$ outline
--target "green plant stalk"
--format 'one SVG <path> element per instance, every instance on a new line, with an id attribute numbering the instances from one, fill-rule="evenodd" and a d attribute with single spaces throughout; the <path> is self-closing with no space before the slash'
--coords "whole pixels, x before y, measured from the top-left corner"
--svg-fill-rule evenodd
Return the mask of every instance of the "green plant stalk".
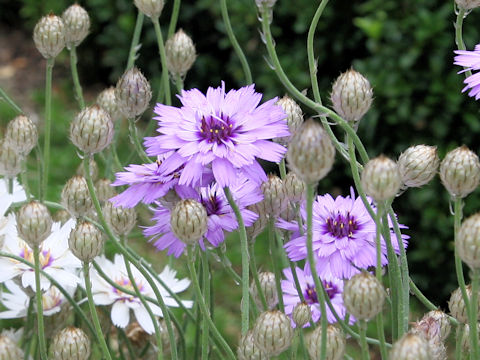
<path id="1" fill-rule="evenodd" d="M 472 294 L 470 300 L 470 305 L 468 309 L 468 316 L 470 331 L 469 330 L 470 340 L 470 345 L 472 350 L 470 354 L 471 360 L 480 359 L 480 353 L 478 337 L 478 330 L 477 326 L 478 322 L 478 301 L 479 279 L 479 269 L 472 269 L 472 276 L 471 280 Z"/>
<path id="2" fill-rule="evenodd" d="M 202 251 L 201 259 L 202 265 L 202 274 L 203 296 L 205 303 L 206 307 L 210 309 L 210 275 L 208 259 L 206 251 L 208 251 L 206 248 L 205 251 Z M 202 332 L 201 341 L 202 359 L 208 360 L 209 348 L 209 331 L 208 320 L 203 313 L 202 320 Z"/>
<path id="3" fill-rule="evenodd" d="M 388 355 L 387 350 L 385 338 L 384 327 L 383 314 L 381 311 L 376 317 L 377 334 L 379 343 L 379 347 L 381 356 L 381 359 L 385 360 L 388 359 Z"/>
<path id="4" fill-rule="evenodd" d="M 206 318 L 212 334 L 218 341 L 224 350 L 226 354 L 229 359 L 235 360 L 236 358 L 229 346 L 223 338 L 214 324 L 209 315 L 209 310 L 206 305 L 203 298 L 197 275 L 194 264 L 194 256 L 193 252 L 194 250 L 191 246 L 187 246 L 187 254 L 188 258 L 187 265 L 189 270 L 193 285 L 200 311 L 202 312 L 202 315 Z"/>
<path id="5" fill-rule="evenodd" d="M 133 35 L 130 47 L 129 54 L 127 62 L 126 71 L 130 69 L 134 66 L 137 50 L 144 19 L 144 15 L 142 12 L 138 11 Z"/>
<path id="6" fill-rule="evenodd" d="M 46 72 L 45 100 L 45 115 L 44 138 L 43 161 L 43 169 L 41 181 L 41 185 L 40 200 L 44 201 L 46 197 L 46 193 L 48 185 L 49 166 L 50 156 L 50 148 L 51 126 L 51 113 L 52 91 L 52 75 L 55 58 L 52 58 L 47 59 Z"/>
<path id="7" fill-rule="evenodd" d="M 143 148 L 139 141 L 138 133 L 137 128 L 135 123 L 135 119 L 128 119 L 129 127 L 129 133 L 131 141 L 133 144 L 137 153 L 142 161 L 146 163 L 152 163 L 153 161 L 148 157 L 143 149 Z"/>
<path id="8" fill-rule="evenodd" d="M 26 161 L 23 161 L 22 166 L 22 170 L 20 174 L 21 182 L 26 194 L 27 200 L 27 202 L 29 202 L 31 198 L 31 194 L 30 187 L 28 183 L 27 169 L 27 165 Z"/>
<path id="9" fill-rule="evenodd" d="M 359 320 L 358 323 L 360 338 L 361 356 L 362 360 L 369 360 L 370 358 L 368 347 L 368 345 L 366 341 L 366 336 L 367 324 L 365 320 Z"/>
<path id="10" fill-rule="evenodd" d="M 455 350 L 455 359 L 463 359 L 463 353 L 461 343 L 462 345 L 462 340 L 465 328 L 465 325 L 461 324 L 459 324 L 456 329 L 456 338 L 455 345 L 456 343 Z"/>
<path id="11" fill-rule="evenodd" d="M 284 180 L 287 174 L 286 167 L 286 165 L 285 156 L 281 161 L 279 165 L 279 168 L 281 179 Z"/>
<path id="12" fill-rule="evenodd" d="M 37 322 L 38 338 L 40 350 L 40 355 L 43 360 L 47 360 L 47 352 L 44 327 L 43 310 L 43 306 L 42 291 L 40 285 L 40 261 L 39 256 L 40 250 L 38 245 L 33 247 L 35 275 L 36 294 L 37 316 Z"/>
<path id="13" fill-rule="evenodd" d="M 268 307 L 263 290 L 260 283 L 258 275 L 258 271 L 255 258 L 254 246 L 254 242 L 253 241 L 250 245 L 250 253 L 251 259 L 250 264 L 251 268 L 250 270 L 255 283 L 256 289 L 262 305 L 264 311 L 268 311 Z"/>
<path id="14" fill-rule="evenodd" d="M 234 211 L 238 224 L 241 249 L 242 265 L 242 294 L 241 317 L 241 332 L 243 336 L 247 333 L 249 326 L 249 259 L 247 235 L 243 219 L 240 211 L 228 187 L 224 187 L 224 192 L 230 205 Z"/>
<path id="15" fill-rule="evenodd" d="M 468 298 L 466 290 L 466 286 L 464 277 L 463 270 L 462 262 L 458 254 L 457 247 L 456 247 L 458 232 L 460 228 L 463 215 L 462 208 L 463 210 L 463 202 L 461 198 L 455 198 L 454 201 L 454 245 L 455 243 L 454 249 L 455 267 L 457 278 L 458 283 L 461 290 L 463 300 L 467 309 L 469 308 L 470 299 Z"/>
<path id="16" fill-rule="evenodd" d="M 455 25 L 455 42 L 459 50 L 466 50 L 466 47 L 463 40 L 463 34 L 462 36 L 463 25 L 464 17 L 465 19 L 466 10 L 460 7 L 458 9 Z M 469 70 L 465 72 L 465 76 L 468 77 L 472 75 L 471 71 Z"/>
<path id="17" fill-rule="evenodd" d="M 184 83 L 180 75 L 181 74 L 176 74 L 175 77 L 175 82 L 177 89 L 177 93 L 180 95 L 184 87 Z"/>
<path id="18" fill-rule="evenodd" d="M 230 22 L 227 6 L 226 0 L 220 0 L 221 12 L 227 34 L 236 54 L 240 60 L 241 64 L 246 80 L 247 85 L 253 83 L 251 72 L 248 62 L 236 38 Z"/>
<path id="19" fill-rule="evenodd" d="M 19 115 L 24 114 L 24 113 L 21 109 L 7 94 L 3 89 L 4 88 L 0 87 L 0 99 L 2 99 L 14 109 Z"/>
<path id="20" fill-rule="evenodd" d="M 70 49 L 70 63 L 72 78 L 74 85 L 75 92 L 75 96 L 79 104 L 81 110 L 85 109 L 85 104 L 83 96 L 82 89 L 79 79 L 77 68 L 77 61 L 76 46 L 72 45 Z"/>
<path id="21" fill-rule="evenodd" d="M 174 2 L 171 16 L 167 35 L 167 39 L 171 37 L 174 33 L 176 28 L 179 12 L 181 0 L 174 0 Z"/>
<path id="22" fill-rule="evenodd" d="M 89 263 L 83 262 L 83 268 L 85 284 L 85 288 L 87 295 L 90 312 L 95 327 L 97 340 L 99 343 L 104 357 L 110 360 L 112 359 L 109 350 L 102 332 L 101 326 L 99 321 L 98 316 L 93 298 L 91 286 Z"/>
<path id="23" fill-rule="evenodd" d="M 24 360 L 29 360 L 30 356 L 30 350 L 33 339 L 33 337 L 31 333 L 33 329 L 34 325 L 34 306 L 35 300 L 32 298 L 30 298 L 27 312 L 27 316 L 26 323 L 24 331 L 22 338 L 22 347 L 24 351 Z"/>
<path id="24" fill-rule="evenodd" d="M 8 194 L 13 194 L 14 183 L 14 179 L 10 177 L 9 177 L 7 181 L 8 184 L 7 189 Z"/>
<path id="25" fill-rule="evenodd" d="M 171 96 L 169 79 L 167 65 L 166 67 L 167 62 L 163 38 L 158 18 L 151 18 L 152 22 L 153 22 L 159 50 L 162 66 L 162 82 L 165 93 L 165 105 L 171 105 Z"/>
<path id="26" fill-rule="evenodd" d="M 279 307 L 280 311 L 284 312 L 283 293 L 281 287 L 281 271 L 279 267 L 278 255 L 277 248 L 275 243 L 274 224 L 275 219 L 271 217 L 268 221 L 268 233 L 270 256 L 271 260 L 274 271 L 275 279 L 276 290 L 277 294 Z"/>

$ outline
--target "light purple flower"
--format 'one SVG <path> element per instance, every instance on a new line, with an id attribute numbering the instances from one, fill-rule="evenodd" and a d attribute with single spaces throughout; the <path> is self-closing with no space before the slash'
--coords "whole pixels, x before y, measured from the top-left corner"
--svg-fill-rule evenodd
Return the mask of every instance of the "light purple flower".
<path id="1" fill-rule="evenodd" d="M 351 196 L 344 197 L 338 196 L 335 200 L 329 194 L 318 196 L 313 205 L 313 248 L 316 264 L 317 273 L 322 278 L 333 278 L 347 279 L 364 269 L 376 265 L 376 227 L 375 223 L 367 211 L 360 197 L 356 198 L 352 188 Z M 297 223 L 290 223 L 280 219 L 276 226 L 293 232 L 291 240 L 284 246 L 291 261 L 299 261 L 307 258 L 306 235 L 300 235 Z M 381 237 L 381 257 L 382 265 L 387 264 L 387 250 L 385 240 Z M 394 232 L 390 230 L 391 243 L 396 253 L 399 253 L 398 242 Z M 301 214 L 306 224 L 306 215 L 305 206 L 302 205 Z M 409 237 L 402 234 L 402 239 L 405 246 Z M 375 211 L 372 200 L 370 204 Z M 399 228 L 407 228 L 401 224 Z"/>
<path id="2" fill-rule="evenodd" d="M 307 264 L 304 271 L 297 267 L 296 272 L 299 284 L 306 303 L 310 306 L 313 322 L 318 322 L 322 315 L 321 308 L 319 303 L 314 281 Z M 281 286 L 285 308 L 285 313 L 291 316 L 296 305 L 301 302 L 295 283 L 291 268 L 282 270 L 286 279 L 281 281 Z M 343 290 L 343 280 L 332 278 L 321 280 L 329 298 L 335 311 L 342 320 L 345 318 L 346 312 L 343 302 L 342 294 Z M 326 302 L 326 315 L 329 323 L 335 323 L 336 319 Z M 355 320 L 351 315 L 349 321 L 351 325 Z M 310 327 L 309 322 L 303 327 Z M 296 326 L 292 319 L 292 326 Z"/>
<path id="3" fill-rule="evenodd" d="M 207 230 L 204 237 L 213 247 L 216 247 L 225 240 L 225 232 L 231 232 L 237 228 L 238 224 L 235 215 L 224 194 L 223 189 L 215 183 L 206 187 L 202 187 L 197 190 L 189 187 L 182 187 L 178 189 L 178 195 L 183 199 L 195 199 L 204 205 L 208 215 Z M 154 215 L 152 219 L 156 224 L 152 226 L 145 228 L 144 235 L 150 237 L 157 249 L 162 250 L 168 249 L 167 256 L 172 254 L 178 258 L 184 251 L 186 246 L 184 242 L 177 238 L 172 231 L 170 225 L 170 215 L 171 209 L 157 202 L 158 207 L 154 209 Z M 258 215 L 252 211 L 246 209 L 247 206 L 258 202 L 262 200 L 262 195 L 259 187 L 254 182 L 244 180 L 231 187 L 232 194 L 241 212 L 245 225 L 250 226 L 257 219 Z M 199 242 L 202 249 L 206 249 L 203 238 Z"/>
<path id="4" fill-rule="evenodd" d="M 478 44 L 473 51 L 462 50 L 458 50 L 454 51 L 457 55 L 454 59 L 454 64 L 464 67 L 464 69 L 458 72 L 460 73 L 471 71 L 480 70 L 480 44 Z M 480 73 L 475 73 L 465 79 L 464 82 L 467 85 L 461 90 L 464 92 L 471 88 L 468 94 L 471 97 L 475 97 L 476 100 L 480 99 Z"/>
<path id="5" fill-rule="evenodd" d="M 202 170 L 207 165 L 211 166 L 215 180 L 221 188 L 235 184 L 238 170 L 246 177 L 258 183 L 266 180 L 266 174 L 256 159 L 258 158 L 279 163 L 286 151 L 284 147 L 269 140 L 289 135 L 285 114 L 280 106 L 276 105 L 277 97 L 258 106 L 263 94 L 254 92 L 254 84 L 226 93 L 223 81 L 221 87 L 208 89 L 205 96 L 197 89 L 182 92 L 179 98 L 183 106 L 179 108 L 158 104 L 155 108 L 159 125 L 158 131 L 161 135 L 145 139 L 146 153 L 153 157 L 173 150 L 177 156 L 166 159 L 160 167 L 160 171 L 169 172 L 184 164 L 184 168 L 179 179 L 179 184 L 197 186 L 201 180 Z"/>

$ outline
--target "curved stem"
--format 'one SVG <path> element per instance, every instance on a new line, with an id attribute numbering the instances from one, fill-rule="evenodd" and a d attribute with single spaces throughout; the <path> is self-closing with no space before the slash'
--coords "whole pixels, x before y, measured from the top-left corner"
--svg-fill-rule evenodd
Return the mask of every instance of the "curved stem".
<path id="1" fill-rule="evenodd" d="M 75 96 L 79 104 L 81 110 L 85 108 L 85 104 L 83 96 L 82 89 L 79 79 L 77 68 L 77 61 L 76 46 L 72 45 L 70 49 L 70 63 L 72 78 L 74 85 L 75 92 Z"/>
<path id="2" fill-rule="evenodd" d="M 2 99 L 14 109 L 19 115 L 24 113 L 21 109 L 7 94 L 3 89 L 4 88 L 0 87 L 0 99 Z"/>
<path id="3" fill-rule="evenodd" d="M 455 245 L 454 250 L 455 268 L 458 282 L 466 308 L 468 309 L 470 300 L 467 295 L 466 288 L 465 280 L 463 272 L 463 267 L 462 262 L 458 254 L 456 245 L 457 241 L 457 235 L 460 228 L 463 215 L 462 208 L 463 210 L 463 200 L 460 198 L 454 198 L 454 241 Z"/>
<path id="4" fill-rule="evenodd" d="M 134 32 L 131 43 L 126 69 L 127 70 L 131 69 L 134 65 L 138 48 L 139 41 L 142 27 L 143 25 L 144 15 L 142 12 L 138 11 L 136 21 Z"/>
<path id="5" fill-rule="evenodd" d="M 167 62 L 163 38 L 158 18 L 151 18 L 152 22 L 153 22 L 159 50 L 162 66 L 162 83 L 164 88 L 165 94 L 165 105 L 171 105 L 171 96 L 169 79 L 167 65 L 166 67 Z"/>
<path id="6" fill-rule="evenodd" d="M 39 254 L 40 250 L 38 245 L 33 247 L 34 260 L 35 276 L 36 306 L 37 304 L 37 325 L 40 354 L 42 360 L 47 360 L 47 352 L 44 327 L 43 308 L 43 295 L 40 284 L 40 263 Z"/>
<path id="7" fill-rule="evenodd" d="M 479 273 L 478 269 L 472 269 L 472 279 L 471 277 L 472 294 L 470 300 L 469 314 L 468 314 L 470 330 L 470 343 L 472 351 L 471 356 L 472 359 L 479 359 L 480 357 L 479 349 L 478 332 L 477 323 L 478 325 L 478 301 L 479 279 Z"/>
<path id="8" fill-rule="evenodd" d="M 202 251 L 201 261 L 202 265 L 202 274 L 203 296 L 206 307 L 210 309 L 210 270 L 209 268 L 207 250 Z M 208 360 L 209 348 L 209 331 L 208 320 L 204 315 L 202 318 L 202 328 L 201 345 L 202 359 Z"/>
<path id="9" fill-rule="evenodd" d="M 174 0 L 174 2 L 168 30 L 167 37 L 168 38 L 170 38 L 174 33 L 176 28 L 179 12 L 181 0 Z"/>
<path id="10" fill-rule="evenodd" d="M 51 120 L 51 109 L 52 87 L 52 75 L 55 58 L 52 58 L 47 59 L 46 72 L 45 100 L 45 115 L 44 138 L 43 161 L 43 168 L 41 186 L 40 199 L 41 201 L 45 200 L 48 183 L 50 153 Z"/>

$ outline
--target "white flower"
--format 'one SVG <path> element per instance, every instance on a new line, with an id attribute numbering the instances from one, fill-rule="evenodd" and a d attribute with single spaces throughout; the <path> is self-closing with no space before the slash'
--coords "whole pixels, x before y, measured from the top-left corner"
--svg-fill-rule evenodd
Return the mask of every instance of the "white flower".
<path id="1" fill-rule="evenodd" d="M 75 225 L 75 221 L 71 219 L 62 226 L 60 223 L 54 223 L 52 227 L 52 232 L 44 242 L 40 246 L 40 265 L 42 270 L 54 278 L 63 287 L 67 286 L 74 287 L 81 281 L 77 274 L 77 269 L 81 267 L 81 263 L 71 252 L 68 247 L 68 238 L 71 230 Z M 14 259 L 4 257 L 0 259 L 0 283 L 14 278 L 20 276 L 23 287 L 30 287 L 36 292 L 34 269 Z M 15 222 L 13 222 L 14 226 L 5 234 L 4 245 L 2 251 L 19 256 L 33 263 L 33 251 L 23 240 L 18 237 L 16 230 Z M 41 289 L 46 290 L 51 286 L 50 282 L 44 275 L 40 276 Z"/>
<path id="2" fill-rule="evenodd" d="M 13 180 L 13 193 L 11 194 L 8 193 L 8 182 L 6 179 L 0 178 L 0 219 L 4 215 L 12 203 L 21 202 L 26 200 L 26 195 L 24 190 L 22 186 L 18 183 L 16 179 Z"/>
<path id="3" fill-rule="evenodd" d="M 154 332 L 154 327 L 150 316 L 138 297 L 123 292 L 115 288 L 106 282 L 96 271 L 92 271 L 92 289 L 94 302 L 98 305 L 112 305 L 111 316 L 112 323 L 118 327 L 125 328 L 128 324 L 130 320 L 130 309 L 132 309 L 137 320 L 141 327 L 150 335 Z M 113 263 L 103 256 L 97 258 L 96 261 L 108 277 L 116 283 L 121 286 L 134 292 L 135 290 L 128 276 L 125 265 L 123 256 L 116 254 Z M 159 277 L 172 292 L 176 293 L 184 291 L 190 285 L 190 280 L 186 279 L 178 280 L 175 276 L 177 272 L 166 266 Z M 135 283 L 143 296 L 155 298 L 155 293 L 142 274 L 132 264 L 131 268 Z M 179 306 L 176 300 L 169 295 L 166 289 L 162 287 L 159 283 L 155 282 L 166 306 L 175 307 Z M 149 305 L 154 315 L 159 316 L 163 316 L 161 309 L 156 305 L 149 302 Z M 185 307 L 192 307 L 193 301 L 181 301 Z"/>
<path id="4" fill-rule="evenodd" d="M 17 285 L 14 281 L 5 281 L 5 286 L 8 291 L 3 291 L 0 298 L 2 303 L 7 310 L 0 313 L 0 319 L 22 318 L 26 316 L 29 304 L 30 298 L 21 287 Z M 63 295 L 56 287 L 52 286 L 45 291 L 42 296 L 43 304 L 43 315 L 48 316 L 52 315 L 60 311 L 63 304 L 67 302 L 66 298 Z M 75 288 L 70 287 L 66 287 L 65 290 L 72 296 Z"/>

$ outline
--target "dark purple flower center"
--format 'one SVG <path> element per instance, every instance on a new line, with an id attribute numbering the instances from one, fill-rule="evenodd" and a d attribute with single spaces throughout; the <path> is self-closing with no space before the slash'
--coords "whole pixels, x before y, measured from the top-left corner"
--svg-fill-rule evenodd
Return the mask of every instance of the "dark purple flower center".
<path id="1" fill-rule="evenodd" d="M 215 142 L 220 145 L 223 141 L 227 140 L 231 137 L 233 130 L 233 124 L 230 119 L 227 115 L 220 114 L 219 116 L 215 116 L 211 115 L 202 117 L 200 131 L 201 135 L 207 142 L 211 143 Z"/>
<path id="2" fill-rule="evenodd" d="M 307 284 L 306 291 L 305 289 L 304 296 L 305 300 L 307 304 L 311 305 L 312 304 L 318 303 L 318 299 L 314 284 Z M 327 281 L 323 281 L 323 285 L 329 298 L 330 299 L 331 299 L 339 292 L 337 287 L 333 284 Z"/>
<path id="3" fill-rule="evenodd" d="M 352 216 L 348 211 L 346 215 L 339 213 L 332 217 L 327 217 L 326 223 L 327 231 L 333 236 L 339 239 L 346 237 L 352 238 L 355 231 L 359 228 L 356 220 L 354 216 Z"/>
<path id="4" fill-rule="evenodd" d="M 214 193 L 212 194 L 211 195 L 207 197 L 201 196 L 201 202 L 204 206 L 206 210 L 208 215 L 218 215 L 218 213 L 221 207 L 221 203 L 219 198 L 217 197 L 215 193 Z"/>

